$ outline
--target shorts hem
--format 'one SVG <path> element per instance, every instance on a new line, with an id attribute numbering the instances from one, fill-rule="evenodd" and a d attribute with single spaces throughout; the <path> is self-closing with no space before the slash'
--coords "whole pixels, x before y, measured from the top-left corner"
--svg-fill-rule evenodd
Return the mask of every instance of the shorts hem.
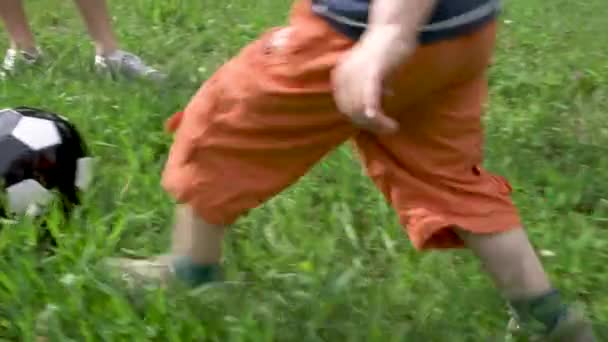
<path id="1" fill-rule="evenodd" d="M 459 237 L 455 231 L 456 228 L 475 234 L 491 234 L 503 232 L 522 227 L 521 219 L 517 213 L 513 211 L 495 212 L 487 215 L 476 217 L 453 217 L 443 216 L 429 211 L 425 209 L 414 209 L 407 212 L 407 233 L 414 247 L 419 251 L 437 249 L 457 249 L 466 248 L 463 240 Z"/>

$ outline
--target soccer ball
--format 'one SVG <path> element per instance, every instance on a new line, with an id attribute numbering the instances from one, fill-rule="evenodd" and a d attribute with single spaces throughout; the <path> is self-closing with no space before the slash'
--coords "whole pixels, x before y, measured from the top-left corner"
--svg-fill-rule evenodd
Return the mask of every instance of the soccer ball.
<path id="1" fill-rule="evenodd" d="M 65 118 L 57 114 L 36 108 L 24 107 L 0 109 L 0 184 L 2 191 L 0 195 L 3 200 L 0 204 L 0 217 L 27 216 L 40 217 L 56 200 L 60 200 L 64 213 L 68 214 L 72 208 L 80 203 L 79 196 L 90 184 L 94 159 L 89 155 L 85 144 L 76 128 Z"/>

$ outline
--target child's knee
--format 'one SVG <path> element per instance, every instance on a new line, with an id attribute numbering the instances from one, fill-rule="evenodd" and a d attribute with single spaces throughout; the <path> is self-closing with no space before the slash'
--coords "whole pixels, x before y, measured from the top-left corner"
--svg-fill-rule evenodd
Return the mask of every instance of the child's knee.
<path id="1" fill-rule="evenodd" d="M 479 233 L 465 229 L 467 228 L 456 227 L 454 230 L 457 235 L 461 238 L 468 247 L 476 249 L 482 249 L 497 245 L 508 246 L 518 246 L 523 243 L 528 244 L 528 238 L 523 228 L 519 225 L 507 229 L 494 232 Z"/>

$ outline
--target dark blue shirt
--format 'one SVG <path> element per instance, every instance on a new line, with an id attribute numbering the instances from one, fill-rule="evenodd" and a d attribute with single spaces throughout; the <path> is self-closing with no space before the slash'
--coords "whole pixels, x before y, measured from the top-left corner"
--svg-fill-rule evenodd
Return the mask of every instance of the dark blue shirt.
<path id="1" fill-rule="evenodd" d="M 420 29 L 419 40 L 421 44 L 425 44 L 440 40 L 453 38 L 470 32 L 494 19 L 498 15 L 501 5 L 501 0 L 438 0 L 436 7 L 428 23 Z M 313 0 L 313 11 L 327 20 L 335 29 L 353 39 L 357 40 L 366 29 L 370 4 L 370 0 Z"/>

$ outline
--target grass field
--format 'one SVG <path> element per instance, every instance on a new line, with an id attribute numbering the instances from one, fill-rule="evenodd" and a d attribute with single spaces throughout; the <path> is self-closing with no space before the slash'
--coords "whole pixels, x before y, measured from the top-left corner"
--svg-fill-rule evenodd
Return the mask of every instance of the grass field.
<path id="1" fill-rule="evenodd" d="M 32 69 L 0 85 L 0 107 L 25 105 L 45 107 L 64 114 L 76 123 L 101 162 L 94 189 L 86 194 L 86 202 L 69 226 L 50 225 L 60 240 L 55 256 L 41 258 L 33 241 L 36 229 L 23 223 L 0 231 L 0 340 L 28 341 L 33 339 L 35 318 L 45 308 L 50 312 L 51 340 L 64 341 L 485 341 L 503 330 L 507 317 L 503 302 L 468 251 L 417 254 L 402 233 L 393 212 L 363 174 L 346 146 L 334 152 L 300 182 L 238 222 L 229 237 L 226 261 L 228 285 L 172 294 L 159 289 L 145 289 L 137 301 L 93 266 L 103 257 L 114 255 L 149 255 L 163 250 L 168 243 L 172 204 L 158 183 L 170 140 L 161 127 L 168 115 L 182 108 L 196 89 L 214 69 L 267 27 L 282 24 L 290 4 L 289 0 L 165 1 L 111 1 L 116 27 L 124 48 L 135 52 L 171 73 L 170 85 L 162 87 L 136 82 L 116 82 L 95 75 L 91 69 L 93 49 L 71 1 L 33 0 L 26 3 L 39 42 L 48 56 L 44 69 Z M 607 8 L 604 0 L 576 1 L 506 0 L 498 54 L 491 75 L 492 96 L 487 118 L 487 167 L 509 178 L 535 246 L 547 256 L 543 259 L 555 282 L 569 299 L 584 300 L 597 323 L 608 322 L 608 149 L 608 61 Z M 0 48 L 6 48 L 6 35 L 1 31 Z"/>

